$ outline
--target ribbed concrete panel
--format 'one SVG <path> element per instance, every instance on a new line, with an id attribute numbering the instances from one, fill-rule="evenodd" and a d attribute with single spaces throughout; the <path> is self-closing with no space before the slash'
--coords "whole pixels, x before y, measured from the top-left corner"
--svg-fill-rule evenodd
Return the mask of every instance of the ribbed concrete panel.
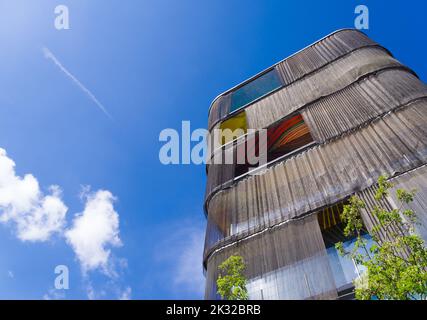
<path id="1" fill-rule="evenodd" d="M 427 97 L 427 86 L 412 74 L 402 70 L 388 70 L 367 78 L 357 83 L 331 95 L 312 104 L 302 111 L 303 116 L 310 128 L 313 138 L 318 142 L 323 142 L 335 137 L 364 123 L 396 108 L 404 105 L 418 98 Z"/>
<path id="2" fill-rule="evenodd" d="M 361 215 L 365 226 L 370 233 L 374 226 L 379 225 L 379 220 L 373 213 L 376 207 L 380 207 L 386 210 L 390 211 L 396 208 L 386 199 L 379 201 L 376 200 L 375 197 L 377 190 L 377 186 L 376 184 L 356 194 L 363 200 L 365 204 L 365 208 L 361 209 Z M 404 232 L 396 225 L 392 225 L 386 231 L 385 228 L 380 228 L 378 231 L 378 235 L 379 241 L 392 241 L 393 239 L 391 235 L 390 236 L 390 231 L 399 233 Z"/>
<path id="3" fill-rule="evenodd" d="M 207 281 L 205 299 L 219 299 L 215 282 L 218 276 L 218 265 L 232 254 L 238 254 L 242 256 L 247 266 L 246 275 L 248 282 L 247 286 L 250 299 L 333 299 L 337 297 L 335 284 L 320 230 L 316 214 L 297 221 L 292 221 L 228 247 L 216 253 L 209 259 L 206 277 Z"/>
<path id="4" fill-rule="evenodd" d="M 292 84 L 251 105 L 245 109 L 247 121 L 247 127 L 253 129 L 260 129 L 268 126 L 296 110 L 300 109 L 321 98 L 329 95 L 350 85 L 354 82 L 375 72 L 390 68 L 402 66 L 399 62 L 390 56 L 386 50 L 378 47 L 365 47 L 357 50 L 333 62 Z M 230 100 L 230 94 L 219 98 L 214 103 L 212 112 L 228 110 L 227 106 Z M 209 123 L 208 127 L 212 132 L 220 127 L 220 122 L 215 123 Z M 222 108 L 216 108 L 217 105 L 222 105 Z M 323 81 L 326 77 L 329 81 Z M 226 112 L 221 115 L 225 116 Z"/>
<path id="5" fill-rule="evenodd" d="M 262 73 L 229 90 L 213 103 L 209 118 L 209 129 L 219 126 L 220 121 L 232 116 L 229 112 L 242 106 L 246 120 L 245 128 L 268 128 L 269 164 L 266 170 L 257 175 L 244 175 L 247 169 L 246 163 L 235 170 L 232 164 L 215 164 L 208 167 L 205 207 L 208 219 L 204 252 L 204 265 L 206 269 L 206 298 L 218 298 L 215 282 L 218 276 L 218 266 L 233 253 L 244 257 L 246 265 L 250 299 L 328 299 L 337 297 L 337 292 L 350 284 L 357 272 L 336 261 L 332 246 L 339 236 L 339 222 L 326 228 L 326 223 L 320 224 L 317 218 L 318 212 L 326 212 L 353 194 L 357 194 L 368 203 L 362 216 L 369 231 L 376 222 L 370 211 L 375 205 L 373 198 L 378 177 L 383 174 L 390 176 L 395 184 L 394 188 L 419 189 L 416 199 L 410 207 L 415 210 L 421 223 L 420 234 L 427 240 L 427 87 L 407 68 L 394 59 L 388 51 L 356 30 L 344 30 L 332 34 L 266 70 L 267 74 Z M 397 199 L 392 195 L 382 204 L 390 209 L 396 206 Z M 227 146 L 227 154 L 236 159 L 235 148 L 232 143 Z M 386 230 L 382 230 L 381 240 L 391 236 Z M 343 279 L 343 271 L 355 273 Z M 254 78 L 259 80 L 247 86 Z M 239 94 L 232 95 L 237 88 Z M 236 179 L 236 172 L 242 176 Z M 280 149 L 270 148 L 277 145 Z"/>
<path id="6" fill-rule="evenodd" d="M 218 97 L 213 103 L 210 112 L 208 120 L 208 128 L 212 128 L 214 124 L 218 122 L 218 120 L 223 119 L 229 112 L 231 99 L 230 94 L 226 94 L 226 95 Z"/>
<path id="7" fill-rule="evenodd" d="M 359 48 L 370 46 L 376 46 L 377 44 L 362 33 L 356 30 L 341 30 L 317 42 L 287 59 L 276 66 L 285 84 L 287 85 L 322 67 L 344 55 L 349 53 Z M 214 101 L 209 112 L 208 127 L 209 129 L 228 113 L 230 100 L 229 97 L 221 98 L 227 94 L 222 95 Z"/>
<path id="8" fill-rule="evenodd" d="M 356 192 L 373 185 L 381 174 L 394 175 L 422 165 L 427 162 L 427 104 L 425 100 L 421 100 L 408 107 L 387 115 L 371 124 L 327 143 L 314 147 L 270 168 L 265 174 L 258 176 L 251 176 L 226 189 L 215 194 L 208 206 L 208 222 L 205 246 L 205 258 L 214 249 L 286 220 L 300 216 L 306 213 L 334 203 Z"/>
<path id="9" fill-rule="evenodd" d="M 376 184 L 356 194 L 365 202 L 365 207 L 361 212 L 364 223 L 368 230 L 372 230 L 373 226 L 378 225 L 380 221 L 373 214 L 376 207 L 380 207 L 389 211 L 400 208 L 403 210 L 410 209 L 414 211 L 417 217 L 417 223 L 415 226 L 416 232 L 427 242 L 427 166 L 425 165 L 396 176 L 389 180 L 393 185 L 387 197 L 379 202 L 375 198 L 377 188 Z M 416 190 L 416 194 L 413 202 L 408 205 L 400 202 L 397 198 L 396 192 L 399 188 L 408 191 Z M 404 233 L 404 230 L 400 229 L 398 225 L 390 226 L 391 230 L 385 230 L 384 228 L 379 230 L 379 240 L 392 241 L 393 239 L 389 232 Z"/>
<path id="10" fill-rule="evenodd" d="M 312 137 L 319 143 L 335 138 L 347 131 L 352 130 L 388 112 L 405 105 L 419 98 L 427 97 L 427 86 L 412 74 L 405 70 L 397 69 L 387 69 L 364 79 L 328 96 L 314 102 L 301 110 L 302 114 L 310 129 Z M 206 190 L 206 199 L 210 198 L 212 194 L 222 188 L 229 187 L 231 183 L 230 178 L 233 172 L 233 165 L 209 165 L 208 180 Z"/>
<path id="11" fill-rule="evenodd" d="M 378 48 L 364 48 L 353 52 L 349 55 L 338 60 L 292 84 L 257 102 L 246 108 L 248 128 L 258 129 L 267 127 L 276 121 L 282 118 L 312 102 L 329 95 L 350 85 L 362 77 L 383 69 L 402 65 L 383 50 Z"/>
<path id="12" fill-rule="evenodd" d="M 277 67 L 281 75 L 284 80 L 285 84 L 289 84 L 314 71 L 334 60 L 356 49 L 365 46 L 373 45 L 377 44 L 363 34 L 354 30 L 348 30 L 346 31 L 338 32 L 293 56 L 278 64 Z"/>
<path id="13" fill-rule="evenodd" d="M 427 242 L 427 165 L 402 175 L 391 180 L 394 185 L 390 193 L 389 201 L 396 207 L 401 205 L 396 196 L 396 189 L 404 189 L 408 191 L 415 189 L 416 193 L 414 200 L 411 204 L 403 206 L 403 209 L 412 209 L 415 213 L 417 217 L 419 225 L 416 226 L 417 231 L 423 239 Z"/>

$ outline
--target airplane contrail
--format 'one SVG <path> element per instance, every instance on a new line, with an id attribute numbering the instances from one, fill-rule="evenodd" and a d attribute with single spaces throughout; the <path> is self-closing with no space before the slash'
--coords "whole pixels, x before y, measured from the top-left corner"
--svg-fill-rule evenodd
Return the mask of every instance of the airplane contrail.
<path id="1" fill-rule="evenodd" d="M 112 117 L 106 109 L 102 104 L 89 89 L 88 89 L 72 74 L 67 70 L 55 56 L 46 46 L 42 48 L 45 58 L 48 59 L 52 60 L 55 65 L 68 77 L 94 102 L 105 115 L 111 119 L 113 119 Z"/>

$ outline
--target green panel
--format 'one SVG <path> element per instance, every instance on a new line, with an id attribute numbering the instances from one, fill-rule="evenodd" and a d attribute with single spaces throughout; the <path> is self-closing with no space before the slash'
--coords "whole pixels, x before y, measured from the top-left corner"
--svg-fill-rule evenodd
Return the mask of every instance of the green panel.
<path id="1" fill-rule="evenodd" d="M 282 85 L 280 78 L 275 69 L 272 70 L 259 77 L 238 89 L 232 93 L 231 105 L 230 112 L 234 111 L 263 96 L 278 88 Z"/>

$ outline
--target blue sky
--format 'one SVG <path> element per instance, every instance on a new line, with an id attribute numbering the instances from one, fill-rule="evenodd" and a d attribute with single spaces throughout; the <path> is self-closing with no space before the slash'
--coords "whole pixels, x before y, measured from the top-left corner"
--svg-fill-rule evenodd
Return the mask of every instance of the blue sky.
<path id="1" fill-rule="evenodd" d="M 182 120 L 190 120 L 193 129 L 206 127 L 208 106 L 216 95 L 338 28 L 354 27 L 354 7 L 359 4 L 369 5 L 370 13 L 370 29 L 365 32 L 387 48 L 401 61 L 414 69 L 423 81 L 427 79 L 425 32 L 427 4 L 423 1 L 327 1 L 224 1 L 48 0 L 0 0 L 0 146 L 15 163 L 15 177 L 32 174 L 39 184 L 38 202 L 50 194 L 49 186 L 57 184 L 62 191 L 61 200 L 67 208 L 62 229 L 42 241 L 25 240 L 13 220 L 0 223 L 0 299 L 87 298 L 112 299 L 127 297 L 135 299 L 203 298 L 202 250 L 205 220 L 202 208 L 205 183 L 205 171 L 202 165 L 162 165 L 159 160 L 159 132 L 166 128 L 180 129 Z M 87 267 L 76 249 L 83 242 L 73 242 L 66 232 L 76 227 L 76 214 L 90 214 L 92 200 L 110 204 L 108 219 L 118 218 L 119 224 L 112 227 L 113 238 L 99 240 L 110 253 L 106 262 Z M 108 118 L 87 94 L 43 54 L 46 47 L 106 108 L 113 119 Z M 54 290 L 54 267 L 66 264 L 70 272 L 70 290 Z M 60 4 L 68 5 L 71 30 L 56 30 L 54 8 Z M 101 198 L 98 190 L 107 190 L 113 196 Z"/>

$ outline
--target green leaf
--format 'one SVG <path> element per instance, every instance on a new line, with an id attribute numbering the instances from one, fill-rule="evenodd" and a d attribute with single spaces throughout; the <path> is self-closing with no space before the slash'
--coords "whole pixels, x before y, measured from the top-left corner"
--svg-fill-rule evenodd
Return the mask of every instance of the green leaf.
<path id="1" fill-rule="evenodd" d="M 247 280 L 244 273 L 246 267 L 242 256 L 236 255 L 232 255 L 222 263 L 218 268 L 220 272 L 217 281 L 218 294 L 220 294 L 223 299 L 230 300 L 248 300 L 248 295 L 246 285 Z"/>

